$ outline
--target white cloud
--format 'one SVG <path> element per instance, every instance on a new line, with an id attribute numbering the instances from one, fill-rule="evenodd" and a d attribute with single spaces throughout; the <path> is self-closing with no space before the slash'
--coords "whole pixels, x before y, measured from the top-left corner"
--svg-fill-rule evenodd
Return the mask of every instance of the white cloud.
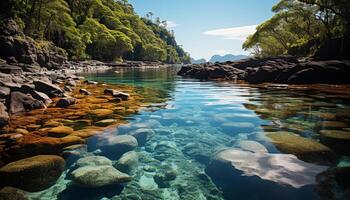
<path id="1" fill-rule="evenodd" d="M 240 40 L 242 41 L 246 39 L 249 35 L 253 34 L 256 30 L 257 25 L 248 25 L 250 26 L 245 26 L 229 28 L 220 29 L 210 30 L 203 33 L 205 35 L 213 36 L 217 36 L 221 37 L 225 39 Z"/>

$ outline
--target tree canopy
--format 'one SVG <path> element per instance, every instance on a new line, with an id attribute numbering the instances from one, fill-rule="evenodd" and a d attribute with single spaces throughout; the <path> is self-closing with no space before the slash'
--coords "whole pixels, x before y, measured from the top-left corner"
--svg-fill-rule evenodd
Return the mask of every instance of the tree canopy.
<path id="1" fill-rule="evenodd" d="M 320 48 L 331 41 L 338 40 L 337 46 L 340 49 L 338 53 L 344 55 L 348 49 L 350 28 L 350 1 L 346 0 L 282 0 L 271 9 L 275 14 L 272 18 L 261 24 L 257 28 L 255 33 L 247 38 L 243 45 L 244 50 L 251 50 L 255 56 L 272 56 L 284 54 L 288 54 L 300 56 L 307 56 L 315 54 Z"/>
<path id="2" fill-rule="evenodd" d="M 18 0 L 1 0 L 0 14 L 1 20 L 11 18 L 16 20 L 26 35 L 30 36 L 36 40 L 46 40 L 51 41 L 57 46 L 65 49 L 69 56 L 74 59 L 84 59 L 89 58 L 108 61 L 123 59 L 158 61 L 173 63 L 183 62 L 187 63 L 190 62 L 190 58 L 176 42 L 173 34 L 164 25 L 166 21 L 160 22 L 159 18 L 153 21 L 153 13 L 146 18 L 142 18 L 136 15 L 132 6 L 127 0 Z"/>

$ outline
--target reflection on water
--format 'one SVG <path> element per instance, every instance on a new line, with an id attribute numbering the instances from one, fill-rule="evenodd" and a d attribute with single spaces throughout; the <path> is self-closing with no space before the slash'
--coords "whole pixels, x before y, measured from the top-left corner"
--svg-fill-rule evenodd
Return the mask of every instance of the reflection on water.
<path id="1" fill-rule="evenodd" d="M 337 172 L 329 171 L 319 176 L 319 182 L 309 170 L 318 170 L 336 166 L 341 167 L 341 173 L 348 172 L 350 148 L 350 102 L 346 95 L 338 96 L 314 90 L 286 90 L 275 88 L 264 89 L 228 83 L 202 82 L 191 79 L 183 79 L 176 76 L 176 69 L 166 68 L 162 69 L 120 69 L 106 73 L 87 75 L 88 79 L 111 83 L 126 84 L 138 87 L 138 92 L 146 97 L 147 101 L 155 102 L 150 106 L 143 108 L 140 112 L 130 117 L 129 124 L 119 126 L 117 130 L 113 130 L 89 139 L 87 151 L 81 154 L 85 157 L 93 155 L 105 156 L 113 161 L 113 166 L 132 176 L 132 181 L 121 185 L 111 185 L 100 188 L 90 189 L 75 185 L 72 181 L 71 172 L 77 168 L 74 158 L 71 164 L 55 186 L 43 192 L 31 194 L 32 198 L 85 199 L 190 199 L 196 200 L 235 199 L 319 199 L 321 195 L 327 198 L 335 194 L 341 196 L 342 188 L 338 187 L 336 192 L 331 188 L 338 186 L 334 179 L 328 177 L 337 176 Z M 236 155 L 220 158 L 218 152 L 244 152 L 238 155 L 242 160 L 238 163 Z M 119 135 L 134 135 L 140 147 L 135 148 L 132 140 L 124 138 L 122 143 Z M 129 153 L 118 160 L 121 154 L 134 149 L 135 153 Z M 128 170 L 124 171 L 119 167 L 127 165 Z M 280 162 L 286 162 L 288 166 L 283 166 Z M 275 178 L 269 178 L 273 172 Z M 307 173 L 312 175 L 311 180 Z"/>

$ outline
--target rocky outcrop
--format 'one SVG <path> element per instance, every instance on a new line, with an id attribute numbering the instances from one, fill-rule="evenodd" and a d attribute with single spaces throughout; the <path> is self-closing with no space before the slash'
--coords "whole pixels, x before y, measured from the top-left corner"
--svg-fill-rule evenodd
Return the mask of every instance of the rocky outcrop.
<path id="1" fill-rule="evenodd" d="M 59 69 L 63 66 L 67 59 L 63 50 L 57 47 L 50 43 L 40 43 L 35 41 L 31 38 L 24 35 L 14 20 L 7 20 L 2 23 L 0 29 L 1 30 L 0 37 L 0 57 L 7 61 L 9 63 L 17 65 L 24 71 L 31 72 L 37 72 L 42 70 L 42 68 L 51 69 Z M 19 62 L 22 65 L 18 65 Z"/>
<path id="2" fill-rule="evenodd" d="M 0 101 L 0 128 L 4 126 L 8 123 L 9 117 L 9 115 L 8 115 L 6 106 L 2 103 Z"/>
<path id="3" fill-rule="evenodd" d="M 255 84 L 266 83 L 304 84 L 316 83 L 325 84 L 343 84 L 350 83 L 350 79 L 346 75 L 350 73 L 350 61 L 329 60 L 327 61 L 299 60 L 290 56 L 282 56 L 278 57 L 272 57 L 260 59 L 254 58 L 246 59 L 234 62 L 216 63 L 215 64 L 207 63 L 200 65 L 191 65 L 183 66 L 178 73 L 178 75 L 206 80 L 215 79 L 220 79 L 236 81 L 244 81 Z"/>
<path id="4" fill-rule="evenodd" d="M 64 159 L 58 156 L 50 155 L 40 155 L 33 157 L 24 159 L 13 162 L 5 166 L 0 169 L 0 177 L 2 186 L 10 186 L 25 190 L 31 192 L 35 192 L 43 190 L 55 184 L 57 180 L 63 172 L 65 165 Z"/>

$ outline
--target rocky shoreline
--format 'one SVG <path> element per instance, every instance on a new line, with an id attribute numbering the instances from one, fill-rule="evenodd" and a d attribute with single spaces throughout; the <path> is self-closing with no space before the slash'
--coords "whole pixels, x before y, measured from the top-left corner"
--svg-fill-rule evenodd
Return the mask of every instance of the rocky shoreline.
<path id="1" fill-rule="evenodd" d="M 212 80 L 217 79 L 233 81 L 241 81 L 253 84 L 269 83 L 286 84 L 349 84 L 350 80 L 348 76 L 350 73 L 350 61 L 340 60 L 332 60 L 320 61 L 309 59 L 301 60 L 291 56 L 281 56 L 277 57 L 271 57 L 259 59 L 257 58 L 253 58 L 245 59 L 233 62 L 196 64 L 183 66 L 177 75 L 205 80 Z"/>

